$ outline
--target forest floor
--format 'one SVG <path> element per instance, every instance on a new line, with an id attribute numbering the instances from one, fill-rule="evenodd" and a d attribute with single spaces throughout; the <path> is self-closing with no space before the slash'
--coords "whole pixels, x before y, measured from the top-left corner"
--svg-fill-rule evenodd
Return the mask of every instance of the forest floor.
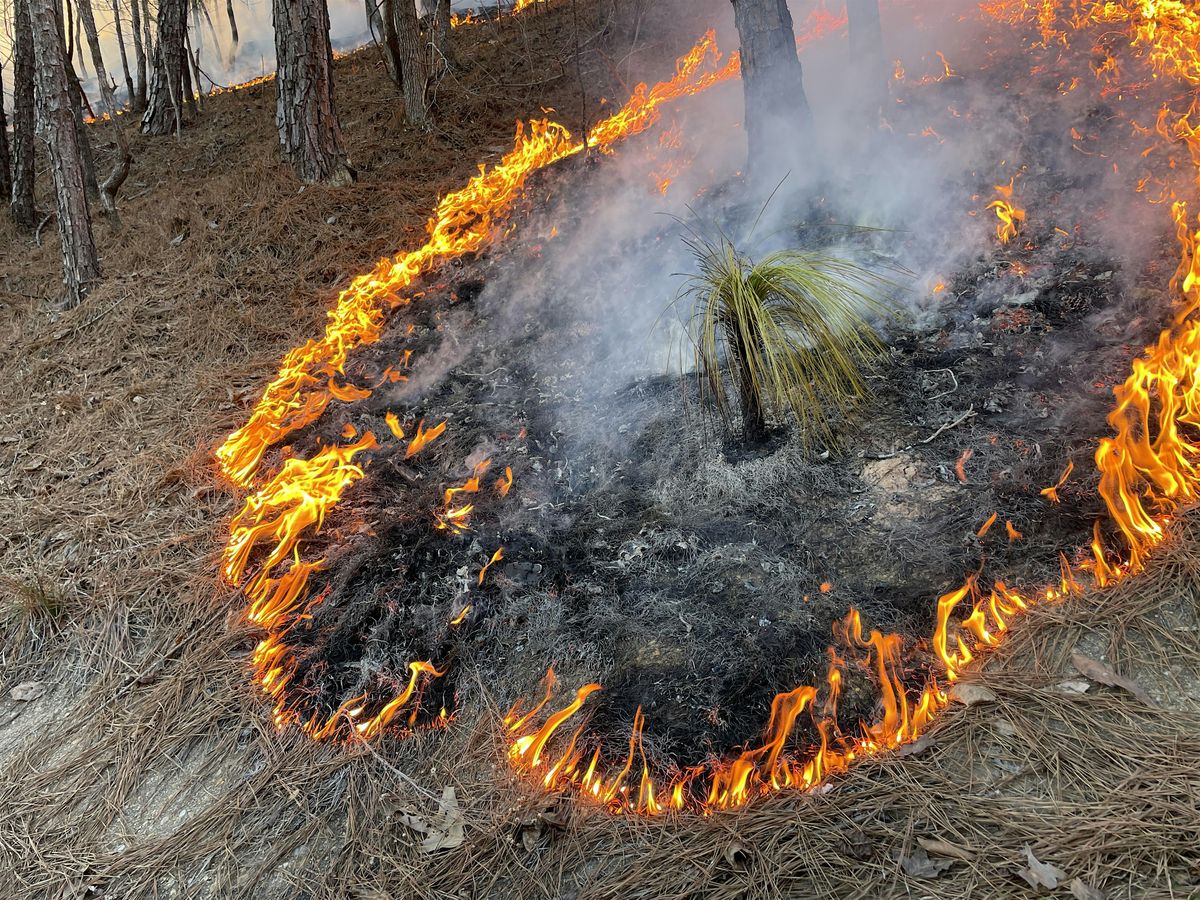
<path id="1" fill-rule="evenodd" d="M 0 486 L 0 880 L 5 897 L 568 898 L 970 897 L 1034 895 L 1030 882 L 1057 866 L 1058 897 L 1179 897 L 1200 895 L 1200 771 L 1200 524 L 1185 516 L 1147 573 L 1110 590 L 1034 611 L 977 678 L 987 700 L 950 711 L 927 740 L 861 765 L 814 794 L 783 796 L 712 818 L 654 821 L 615 817 L 530 790 L 507 772 L 495 716 L 478 716 L 441 731 L 372 745 L 323 745 L 271 726 L 267 705 L 246 675 L 257 634 L 214 572 L 238 498 L 217 482 L 210 451 L 243 420 L 283 353 L 317 333 L 336 290 L 384 256 L 418 243 L 435 200 L 510 147 L 514 122 L 556 107 L 568 125 L 581 105 L 578 77 L 591 97 L 628 95 L 631 73 L 663 77 L 679 51 L 650 21 L 609 14 L 609 4 L 584 4 L 579 12 L 587 50 L 579 73 L 570 7 L 455 31 L 459 73 L 441 84 L 433 134 L 410 132 L 376 51 L 364 50 L 336 62 L 338 103 L 358 183 L 343 189 L 302 188 L 279 162 L 271 83 L 210 98 L 180 140 L 134 138 L 135 164 L 121 202 L 123 227 L 96 220 L 105 278 L 78 309 L 60 310 L 60 258 L 52 224 L 35 237 L 0 223 Z M 461 845 L 429 854 L 409 822 L 432 815 L 445 786 L 454 786 L 465 831 Z M 1117 689 L 1083 683 L 1070 658 L 1078 650 L 1143 683 L 1157 704 L 1141 704 Z"/>

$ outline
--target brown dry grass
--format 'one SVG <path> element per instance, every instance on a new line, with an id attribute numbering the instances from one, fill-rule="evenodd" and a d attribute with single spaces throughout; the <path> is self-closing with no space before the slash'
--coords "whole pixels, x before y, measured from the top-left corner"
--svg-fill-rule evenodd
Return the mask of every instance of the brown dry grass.
<path id="1" fill-rule="evenodd" d="M 213 561 L 235 499 L 214 485 L 207 452 L 244 414 L 280 353 L 316 331 L 331 293 L 352 274 L 416 238 L 436 197 L 509 142 L 513 121 L 544 106 L 579 107 L 566 60 L 573 40 L 562 14 L 460 38 L 472 66 L 444 91 L 439 131 L 431 138 L 407 133 L 372 52 L 339 62 L 339 96 L 360 184 L 342 191 L 304 190 L 277 164 L 270 87 L 215 98 L 181 143 L 138 139 L 121 236 L 98 226 L 107 279 L 77 311 L 56 314 L 58 251 L 49 228 L 39 248 L 27 236 L 0 229 L 0 331 L 7 376 L 0 386 L 0 604 L 0 704 L 0 883 L 11 897 L 665 898 L 1028 896 L 1031 890 L 1014 876 L 1027 843 L 1040 858 L 1119 897 L 1195 896 L 1200 855 L 1200 700 L 1200 529 L 1186 527 L 1146 577 L 1032 616 L 981 678 L 999 699 L 948 715 L 926 752 L 864 764 L 819 796 L 781 798 L 706 821 L 636 822 L 554 803 L 513 783 L 501 764 L 491 709 L 464 709 L 451 730 L 369 748 L 320 746 L 273 730 L 245 674 L 255 637 L 237 617 L 238 602 L 215 584 Z M 1144 679 L 1166 703 L 1156 711 L 1108 688 L 1072 696 L 1057 690 L 1076 646 Z M 422 855 L 397 813 L 428 810 L 445 784 L 456 784 L 467 825 L 467 843 L 442 855 Z M 934 881 L 909 878 L 896 859 L 924 836 L 950 841 L 973 852 Z M 47 683 L 48 695 L 22 708 L 7 700 L 7 689 L 31 678 Z M 595 73 L 615 94 L 618 68 L 595 56 Z"/>

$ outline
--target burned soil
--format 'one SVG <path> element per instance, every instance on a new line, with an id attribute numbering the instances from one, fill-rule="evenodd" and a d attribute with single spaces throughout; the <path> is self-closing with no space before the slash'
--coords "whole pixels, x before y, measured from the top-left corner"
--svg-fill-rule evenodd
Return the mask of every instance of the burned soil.
<path id="1" fill-rule="evenodd" d="M 1130 281 L 1109 256 L 1074 240 L 1032 235 L 971 262 L 922 314 L 886 322 L 890 356 L 870 380 L 875 392 L 849 421 L 837 422 L 838 444 L 808 448 L 782 423 L 769 447 L 745 448 L 704 415 L 693 377 L 621 365 L 638 338 L 611 320 L 613 280 L 585 270 L 565 279 L 554 253 L 590 226 L 585 216 L 556 218 L 552 239 L 541 216 L 531 214 L 503 250 L 445 268 L 391 323 L 384 339 L 353 358 L 346 380 L 377 389 L 365 402 L 334 404 L 319 423 L 297 436 L 290 450 L 304 454 L 371 430 L 384 444 L 326 528 L 324 589 L 305 620 L 286 636 L 300 663 L 295 679 L 325 717 L 352 696 L 395 696 L 406 684 L 411 660 L 430 660 L 448 674 L 432 681 L 411 723 L 429 722 L 473 691 L 511 700 L 539 693 L 537 682 L 553 664 L 563 685 L 603 684 L 590 703 L 592 740 L 626 742 L 638 706 L 646 713 L 645 750 L 662 765 L 691 766 L 758 737 L 775 694 L 824 679 L 836 623 L 856 607 L 869 627 L 916 637 L 931 634 L 936 598 L 975 571 L 1025 587 L 1055 582 L 1062 551 L 1077 565 L 1101 510 L 1089 458 L 1104 427 L 1113 385 L 1123 379 L 1133 353 L 1156 334 L 1166 313 L 1161 295 L 1124 288 Z M 845 731 L 873 716 L 878 695 L 866 670 L 850 677 L 838 711 Z M 412 435 L 419 423 L 449 422 L 447 433 L 411 460 L 389 436 L 388 412 Z M 666 266 L 687 263 L 678 253 L 681 226 L 668 220 L 653 237 Z M 546 181 L 604 179 L 604 167 L 571 163 Z M 933 661 L 919 653 L 909 664 L 914 685 L 921 683 Z M 1053 504 L 1040 492 L 1058 481 L 1069 462 L 1076 466 Z M 478 473 L 479 491 L 443 497 Z M 502 497 L 505 468 L 512 468 L 513 489 Z M 671 297 L 648 297 L 645 302 L 666 308 Z M 1042 192 L 1065 189 L 1047 176 Z M 675 309 L 657 325 L 671 332 Z M 498 547 L 504 557 L 480 574 Z M 446 516 L 470 503 L 469 517 Z M 792 237 L 811 241 L 811 225 Z M 405 378 L 389 385 L 389 368 Z"/>

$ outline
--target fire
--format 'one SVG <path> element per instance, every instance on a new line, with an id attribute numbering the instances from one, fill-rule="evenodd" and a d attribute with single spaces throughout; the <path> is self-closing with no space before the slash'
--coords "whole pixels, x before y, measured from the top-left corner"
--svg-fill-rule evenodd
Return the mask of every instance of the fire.
<path id="1" fill-rule="evenodd" d="M 418 423 L 416 434 L 410 442 L 405 453 L 405 459 L 413 457 L 443 434 L 446 428 L 446 422 L 442 422 L 428 430 L 424 426 L 424 419 Z M 396 435 L 400 438 L 404 437 L 402 432 Z"/>
<path id="2" fill-rule="evenodd" d="M 661 786 L 651 778 L 642 743 L 646 715 L 639 709 L 635 715 L 629 742 L 610 764 L 601 747 L 581 747 L 587 720 L 573 725 L 562 749 L 552 753 L 547 750 L 553 737 L 581 712 L 587 699 L 601 690 L 598 684 L 583 685 L 569 704 L 549 716 L 535 731 L 531 724 L 552 695 L 554 684 L 553 670 L 547 673 L 543 700 L 519 718 L 520 703 L 506 716 L 505 724 L 512 737 L 509 754 L 512 764 L 550 790 L 570 789 L 613 812 L 635 812 L 651 816 L 686 809 L 727 809 L 782 789 L 809 789 L 832 774 L 845 771 L 855 759 L 894 748 L 915 738 L 927 728 L 935 713 L 948 703 L 948 695 L 933 681 L 916 696 L 905 687 L 901 661 L 902 638 L 873 630 L 865 638 L 859 613 L 853 611 L 834 628 L 846 658 L 831 650 L 829 668 L 821 688 L 804 685 L 775 696 L 762 742 L 727 760 L 715 760 L 680 773 Z M 871 671 L 882 687 L 882 714 L 878 722 L 865 724 L 857 734 L 844 734 L 836 721 L 836 709 L 843 669 L 851 664 Z M 799 757 L 789 750 L 795 731 L 802 720 L 813 737 L 807 754 Z"/>
<path id="3" fill-rule="evenodd" d="M 864 641 L 859 615 L 853 611 L 837 629 L 841 645 L 865 654 L 874 669 L 884 711 L 852 739 L 836 732 L 836 720 L 816 713 L 817 688 L 802 686 L 776 696 L 761 745 L 681 775 L 660 789 L 645 776 L 635 792 L 626 783 L 645 721 L 639 710 L 628 752 L 608 767 L 599 762 L 599 748 L 584 769 L 577 746 L 584 726 L 575 726 L 567 753 L 542 763 L 518 753 L 514 763 L 548 788 L 569 789 L 612 810 L 653 815 L 667 810 L 724 808 L 782 788 L 807 788 L 855 761 L 917 737 L 950 699 L 932 674 L 919 694 L 906 689 L 899 673 L 899 638 L 874 632 Z M 1101 441 L 1096 454 L 1102 496 L 1125 546 L 1119 562 L 1105 545 L 1097 520 L 1091 558 L 1084 566 L 1100 588 L 1140 570 L 1147 552 L 1166 538 L 1166 528 L 1178 507 L 1200 496 L 1200 445 L 1188 435 L 1200 418 L 1200 221 L 1190 213 L 1186 201 L 1177 200 L 1171 208 L 1182 256 L 1171 285 L 1180 303 L 1175 320 L 1133 365 L 1129 379 L 1114 390 L 1116 405 L 1107 420 L 1115 436 Z M 1085 590 L 1065 554 L 1060 554 L 1058 583 L 1035 591 L 1019 591 L 999 582 L 984 591 L 976 575 L 938 599 L 931 645 L 950 685 L 989 650 L 999 645 L 1018 619 L 1035 606 L 1060 602 Z M 1126 22 L 1132 27 L 1131 45 L 1142 49 L 1154 70 L 1200 86 L 1200 11 L 1178 2 L 1075 3 L 1074 29 L 1093 21 Z M 985 4 L 987 11 L 1017 24 L 1035 10 L 1045 43 L 1064 40 L 1055 18 L 1060 4 L 1013 1 Z M 1167 141 L 1185 141 L 1193 158 L 1195 187 L 1200 187 L 1200 134 L 1191 124 L 1199 112 L 1193 108 L 1159 126 Z M 1011 204 L 1014 182 L 997 188 L 1001 240 L 1014 238 L 1025 214 Z M 789 757 L 785 748 L 805 712 L 815 735 L 801 756 Z M 833 649 L 822 713 L 835 704 L 842 664 Z M 1055 485 L 1040 492 L 1053 503 L 1075 466 L 1070 461 Z M 578 698 L 554 719 L 554 729 L 562 728 L 581 705 Z M 527 732 L 533 711 L 520 721 L 506 723 L 515 735 Z M 1006 533 L 1013 542 L 1024 536 L 1006 519 Z M 966 451 L 956 465 L 959 480 L 965 480 Z M 994 514 L 979 531 L 982 536 L 997 519 Z M 618 771 L 616 778 L 605 781 L 604 771 Z"/>
<path id="4" fill-rule="evenodd" d="M 489 560 L 482 568 L 478 576 L 478 586 L 482 586 L 488 572 L 494 564 L 500 561 L 504 558 L 503 547 L 499 547 L 493 554 Z"/>
<path id="5" fill-rule="evenodd" d="M 980 585 L 978 573 L 937 599 L 929 643 L 938 670 L 905 671 L 906 652 L 901 637 L 866 629 L 857 610 L 836 625 L 825 677 L 776 695 L 762 737 L 754 745 L 655 783 L 643 745 L 646 715 L 638 709 L 627 741 L 614 755 L 586 734 L 588 701 L 603 689 L 586 683 L 561 707 L 542 718 L 554 697 L 554 669 L 547 673 L 543 698 L 524 713 L 521 701 L 504 718 L 510 764 L 548 790 L 569 790 L 612 811 L 653 815 L 688 809 L 703 811 L 732 807 L 777 790 L 810 788 L 857 761 L 917 739 L 951 700 L 953 683 L 997 645 L 1028 610 L 1079 594 L 1088 582 L 1103 587 L 1140 570 L 1149 551 L 1166 539 L 1167 527 L 1178 509 L 1200 495 L 1200 447 L 1190 435 L 1200 416 L 1200 225 L 1187 200 L 1175 198 L 1171 208 L 1182 256 L 1171 284 L 1180 308 L 1170 327 L 1136 360 L 1108 418 L 1113 435 L 1101 441 L 1095 455 L 1103 497 L 1122 549 L 1109 548 L 1101 522 L 1095 522 L 1091 559 L 1076 567 L 1061 553 L 1056 583 L 1036 590 Z M 370 391 L 343 383 L 347 354 L 379 339 L 387 313 L 413 301 L 405 292 L 422 276 L 453 257 L 483 249 L 504 235 L 508 215 L 531 172 L 591 148 L 608 152 L 620 141 L 656 124 L 666 104 L 738 75 L 738 57 L 721 57 L 711 32 L 680 60 L 674 77 L 651 88 L 640 84 L 624 107 L 580 140 L 549 120 L 521 126 L 512 152 L 438 204 L 422 247 L 382 262 L 340 294 L 323 336 L 289 353 L 246 424 L 216 451 L 222 472 L 239 486 L 251 487 L 268 449 L 291 432 L 318 419 L 331 401 L 354 402 Z M 300 560 L 300 542 L 366 472 L 356 457 L 379 446 L 370 432 L 351 445 L 323 448 L 310 459 L 287 458 L 249 497 L 233 520 L 221 572 L 231 583 L 242 583 L 258 548 L 267 551 L 244 586 L 248 620 L 267 631 L 253 654 L 255 679 L 274 700 L 276 725 L 296 724 L 317 740 L 349 732 L 372 739 L 406 711 L 412 725 L 423 685 L 446 674 L 429 661 L 413 661 L 385 704 L 360 695 L 344 701 L 329 715 L 310 714 L 287 690 L 297 664 L 281 637 L 308 607 L 308 583 L 327 563 Z M 1070 21 L 1059 21 L 1067 5 L 1033 0 L 994 0 L 983 11 L 1014 26 L 1026 21 L 1038 29 L 1044 44 L 1067 44 L 1073 31 L 1092 25 L 1124 26 L 1130 44 L 1153 71 L 1200 87 L 1200 11 L 1177 0 L 1082 0 L 1073 4 Z M 853 668 L 869 673 L 879 692 L 879 716 L 845 733 L 835 715 L 844 672 Z M 1191 191 L 1200 186 L 1200 136 L 1196 109 L 1160 116 L 1157 138 L 1187 145 L 1193 164 Z M 1006 242 L 1016 237 L 1026 213 L 1013 205 L 1015 179 L 997 189 L 998 238 Z M 450 528 L 471 510 L 453 503 L 460 493 L 478 494 L 486 462 L 466 482 L 443 495 Z M 412 456 L 443 433 L 445 422 L 427 431 L 421 422 L 405 456 Z M 822 10 L 800 44 L 845 23 Z M 1053 503 L 1072 472 L 1071 462 L 1056 484 L 1040 493 Z M 508 467 L 495 488 L 504 497 L 514 482 Z M 967 449 L 954 466 L 959 480 L 966 482 Z M 500 547 L 479 573 L 479 586 L 492 565 L 504 557 Z M 395 438 L 403 439 L 398 418 L 384 416 Z M 1005 521 L 1010 541 L 1024 538 L 1009 519 Z M 461 625 L 472 609 L 467 604 L 450 622 Z M 999 520 L 993 513 L 980 536 Z"/>
<path id="6" fill-rule="evenodd" d="M 496 480 L 495 485 L 497 492 L 501 497 L 505 497 L 511 489 L 513 482 L 513 473 L 511 467 L 506 466 L 504 472 L 504 476 Z"/>
<path id="7" fill-rule="evenodd" d="M 466 493 L 473 494 L 479 491 L 481 478 L 491 465 L 491 459 L 484 459 L 476 465 L 470 478 L 460 486 L 448 488 L 444 491 L 443 509 L 435 513 L 436 527 L 458 534 L 466 532 L 468 519 L 474 508 L 474 504 L 454 505 L 456 495 Z M 482 584 L 482 572 L 479 583 Z"/>
<path id="8" fill-rule="evenodd" d="M 328 447 L 309 460 L 295 458 L 287 460 L 277 475 L 258 492 L 247 499 L 242 509 L 232 520 L 229 540 L 223 554 L 222 574 L 232 583 L 240 581 L 255 546 L 265 541 L 275 544 L 262 566 L 264 573 L 288 557 L 304 532 L 314 526 L 319 528 L 326 514 L 340 499 L 346 489 L 364 476 L 364 469 L 352 461 L 358 453 L 378 446 L 373 434 L 368 433 L 356 443 L 343 447 Z"/>
<path id="9" fill-rule="evenodd" d="M 532 172 L 592 147 L 606 150 L 655 124 L 667 102 L 693 94 L 736 74 L 736 66 L 722 61 L 711 32 L 679 63 L 675 77 L 650 89 L 641 84 L 623 109 L 597 125 L 586 143 L 572 137 L 564 126 L 545 120 L 518 126 L 514 148 L 494 168 L 482 170 L 461 189 L 442 198 L 428 224 L 428 239 L 420 248 L 383 261 L 344 290 L 330 313 L 324 335 L 288 353 L 246 424 L 231 435 L 215 453 L 221 471 L 235 484 L 250 488 L 267 449 L 292 432 L 317 420 L 332 400 L 353 404 L 369 397 L 372 391 L 344 383 L 342 376 L 350 351 L 379 339 L 387 313 L 412 302 L 404 292 L 421 276 L 449 259 L 484 248 L 504 235 L 506 218 Z M 241 584 L 257 547 L 269 548 L 244 588 L 248 619 L 268 632 L 253 654 L 254 678 L 275 701 L 274 721 L 279 728 L 293 723 L 318 740 L 342 733 L 349 724 L 363 739 L 375 736 L 419 696 L 420 680 L 443 675 L 431 662 L 411 662 L 408 683 L 374 714 L 366 714 L 371 702 L 364 696 L 345 701 L 331 716 L 306 715 L 286 691 L 297 664 L 281 637 L 305 610 L 309 577 L 323 569 L 324 561 L 301 562 L 298 544 L 307 533 L 319 530 L 327 513 L 366 472 L 354 457 L 379 445 L 370 432 L 352 445 L 325 448 L 309 459 L 289 458 L 252 493 L 233 520 L 220 571 L 231 584 Z M 477 492 L 486 465 L 481 464 L 466 485 L 449 490 L 440 523 L 454 531 L 463 528 L 473 505 L 451 506 L 457 492 Z M 445 421 L 428 429 L 421 420 L 404 456 L 409 459 L 445 433 Z M 511 466 L 496 483 L 497 494 L 505 497 L 514 482 Z M 405 437 L 397 415 L 387 412 L 385 422 L 397 441 Z M 282 576 L 273 571 L 291 555 L 296 559 Z M 404 378 L 389 368 L 380 384 Z M 498 549 L 480 577 L 503 556 Z M 409 722 L 415 721 L 416 707 L 410 709 Z"/>
<path id="10" fill-rule="evenodd" d="M 1025 211 L 1012 204 L 1015 186 L 1015 175 L 1008 185 L 998 185 L 994 188 L 999 196 L 986 209 L 995 211 L 1000 223 L 997 227 L 997 236 L 1002 244 L 1008 244 L 1017 234 L 1026 217 Z"/>
<path id="11" fill-rule="evenodd" d="M 504 234 L 502 225 L 533 172 L 592 147 L 606 152 L 622 140 L 646 130 L 659 121 L 664 104 L 699 93 L 740 73 L 736 54 L 723 62 L 712 31 L 679 61 L 674 78 L 650 88 L 640 83 L 622 109 L 593 126 L 586 143 L 574 138 L 564 126 L 546 119 L 518 125 L 514 147 L 493 169 L 482 169 L 465 187 L 442 198 L 428 224 L 426 243 L 417 249 L 380 262 L 372 271 L 355 279 L 339 296 L 330 314 L 323 338 L 310 341 L 287 354 L 246 424 L 230 435 L 214 453 L 221 470 L 234 484 L 248 488 L 268 448 L 321 416 L 331 399 L 332 378 L 342 373 L 351 350 L 378 341 L 388 312 L 408 305 L 413 299 L 403 294 L 418 278 L 451 259 L 483 249 Z"/>
<path id="12" fill-rule="evenodd" d="M 1060 502 L 1058 491 L 1064 486 L 1074 469 L 1074 465 L 1073 461 L 1069 461 L 1064 471 L 1055 484 L 1040 491 L 1040 494 L 1056 505 Z"/>

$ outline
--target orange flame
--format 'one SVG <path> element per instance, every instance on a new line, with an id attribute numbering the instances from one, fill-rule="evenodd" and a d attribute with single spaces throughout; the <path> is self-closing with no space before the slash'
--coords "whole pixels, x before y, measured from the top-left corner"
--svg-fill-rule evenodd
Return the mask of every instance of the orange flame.
<path id="1" fill-rule="evenodd" d="M 547 672 L 545 696 L 524 715 L 519 702 L 505 718 L 512 764 L 550 789 L 570 788 L 614 810 L 654 814 L 687 808 L 729 807 L 773 790 L 810 787 L 853 762 L 917 738 L 949 700 L 937 677 L 928 676 L 919 692 L 906 687 L 899 637 L 872 630 L 865 638 L 859 613 L 852 611 L 835 631 L 847 659 L 831 649 L 823 704 L 815 687 L 801 686 L 776 696 L 761 743 L 732 757 L 679 773 L 665 788 L 653 784 L 642 743 L 646 716 L 638 709 L 624 755 L 609 765 L 599 747 L 584 751 L 585 701 L 601 688 L 589 683 L 539 727 L 535 722 L 553 697 L 554 671 Z M 1115 435 L 1100 442 L 1096 455 L 1102 497 L 1126 550 L 1118 554 L 1106 548 L 1099 520 L 1095 525 L 1089 572 L 1101 588 L 1140 569 L 1148 552 L 1164 540 L 1173 513 L 1200 493 L 1200 448 L 1188 437 L 1200 420 L 1200 263 L 1200 231 L 1184 200 L 1171 206 L 1183 255 L 1171 285 L 1181 301 L 1177 318 L 1134 364 L 1129 380 L 1115 390 L 1116 405 L 1108 419 Z M 248 423 L 217 452 L 224 472 L 238 484 L 249 484 L 267 448 L 284 435 L 319 416 L 335 393 L 346 355 L 354 347 L 377 339 L 384 309 L 409 302 L 397 293 L 439 261 L 490 243 L 530 171 L 585 149 L 560 127 L 546 121 L 519 133 L 513 154 L 438 206 L 426 247 L 383 263 L 340 298 L 324 337 L 292 352 Z M 361 695 L 342 702 L 331 717 L 306 717 L 286 697 L 296 663 L 279 636 L 302 612 L 308 579 L 324 564 L 300 562 L 296 544 L 364 473 L 353 455 L 376 445 L 370 433 L 353 446 L 323 449 L 310 460 L 288 459 L 234 518 L 221 572 L 231 581 L 239 581 L 259 543 L 276 545 L 246 589 L 249 619 L 269 631 L 254 653 L 255 677 L 276 701 L 276 724 L 296 723 L 315 738 L 330 737 L 347 721 L 366 738 L 378 734 L 417 693 L 420 676 L 442 677 L 432 663 L 412 662 L 407 685 L 373 717 L 362 719 L 368 700 Z M 931 646 L 950 682 L 1002 640 L 1025 611 L 1083 591 L 1065 555 L 1060 555 L 1059 583 L 1037 591 L 1016 591 L 997 581 L 989 591 L 979 588 L 976 575 L 938 600 Z M 1126 23 L 1131 41 L 1155 71 L 1200 86 L 1200 11 L 1174 0 L 1109 0 L 1075 3 L 1071 28 L 1091 23 Z M 642 86 L 622 111 L 597 127 L 586 143 L 601 149 L 654 123 L 662 103 L 737 74 L 736 56 L 722 63 L 710 36 L 681 61 L 675 78 L 650 90 Z M 853 736 L 841 733 L 834 715 L 844 667 L 866 667 L 879 689 L 882 713 Z M 1061 40 L 1055 3 L 1001 0 L 985 5 L 998 15 L 1038 14 L 1044 40 Z M 1160 118 L 1159 136 L 1185 143 L 1200 170 L 1200 140 L 1191 111 Z M 1072 470 L 1070 464 L 1056 485 L 1041 492 L 1053 501 Z M 295 560 L 285 575 L 271 576 L 271 570 L 291 554 Z M 802 741 L 795 733 L 807 713 L 809 737 Z M 1010 201 L 1015 180 L 997 192 Z M 957 464 L 963 481 L 968 453 Z"/>
<path id="2" fill-rule="evenodd" d="M 1026 212 L 1012 203 L 1015 185 L 1015 175 L 1008 185 L 996 185 L 995 189 L 999 196 L 986 209 L 995 211 L 999 222 L 996 232 L 998 237 L 1002 244 L 1007 244 L 1016 237 L 1026 217 Z"/>
<path id="3" fill-rule="evenodd" d="M 442 422 L 429 429 L 425 429 L 423 419 L 418 424 L 416 434 L 410 442 L 405 453 L 406 460 L 413 457 L 443 434 L 446 428 L 446 422 Z M 402 437 L 402 434 L 397 436 Z"/>

